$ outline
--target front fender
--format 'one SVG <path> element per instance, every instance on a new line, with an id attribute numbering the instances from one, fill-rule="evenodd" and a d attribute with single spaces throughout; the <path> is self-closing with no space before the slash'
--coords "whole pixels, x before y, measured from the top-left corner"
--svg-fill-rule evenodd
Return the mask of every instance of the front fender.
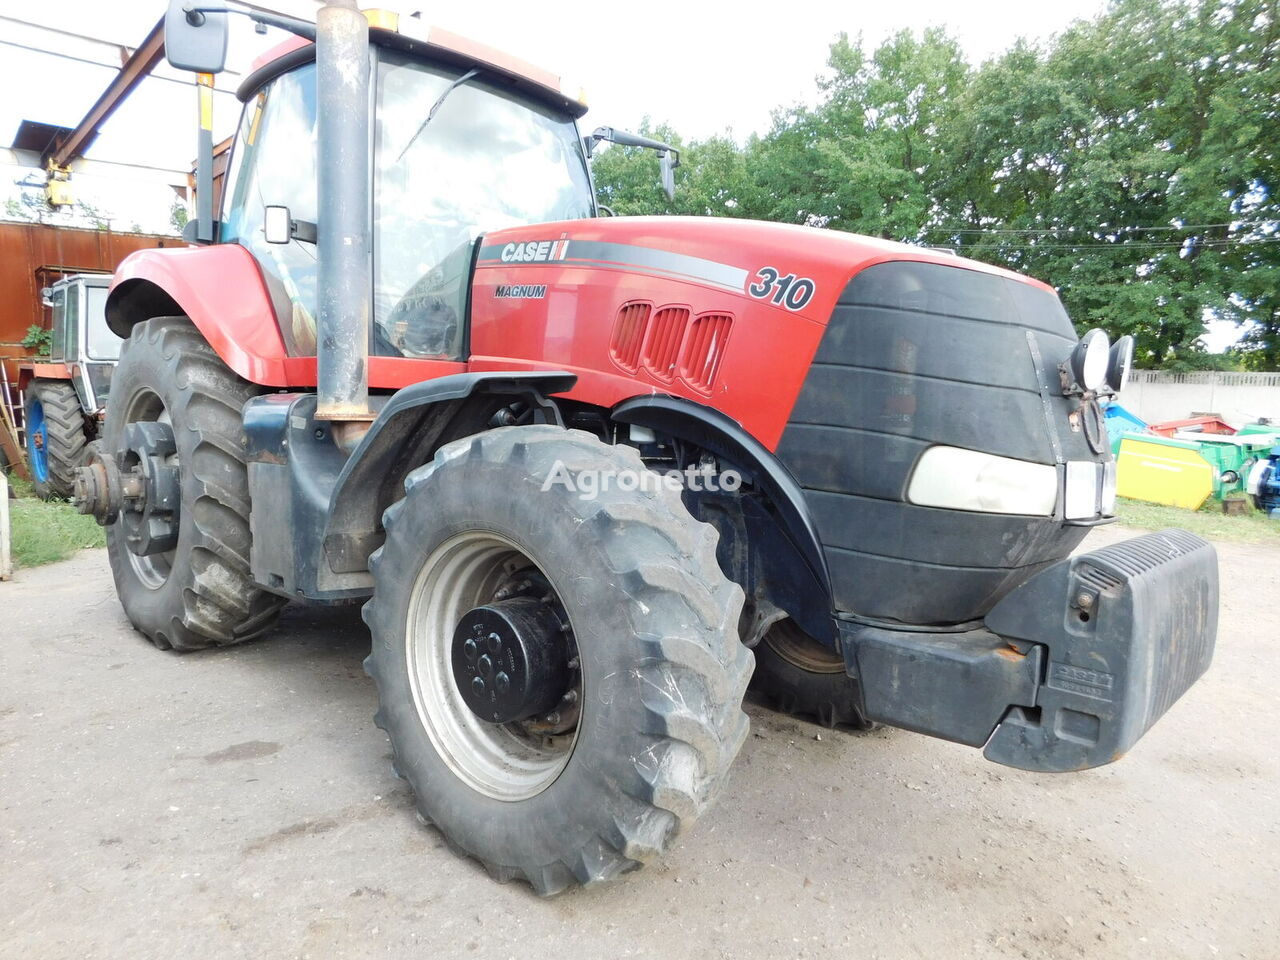
<path id="1" fill-rule="evenodd" d="M 380 517 L 384 509 L 401 495 L 404 476 L 413 468 L 427 461 L 441 444 L 456 437 L 483 431 L 493 407 L 521 397 L 540 398 L 572 390 L 577 377 L 561 371 L 497 371 L 459 374 L 416 383 L 397 392 L 384 405 L 365 436 L 347 460 L 333 487 L 324 536 L 324 549 L 333 571 L 340 574 L 367 569 L 368 557 L 382 542 Z M 494 404 L 471 404 L 468 418 L 467 406 L 475 395 L 489 395 Z"/>
<path id="2" fill-rule="evenodd" d="M 677 397 L 656 394 L 633 397 L 613 407 L 610 415 L 614 421 L 651 428 L 661 433 L 693 443 L 751 474 L 771 505 L 772 528 L 782 533 L 782 538 L 764 549 L 767 577 L 786 587 L 786 592 L 797 601 L 789 607 L 779 603 L 808 634 L 834 647 L 835 629 L 831 619 L 830 578 L 820 540 L 799 485 L 775 455 L 732 418 L 714 408 Z"/>
<path id="3" fill-rule="evenodd" d="M 298 362 L 288 357 L 269 296 L 256 261 L 246 249 L 233 243 L 212 246 L 140 250 L 128 256 L 117 269 L 106 305 L 107 325 L 118 335 L 127 339 L 134 324 L 159 316 L 186 314 L 218 355 L 238 376 L 263 386 L 288 386 L 298 378 L 290 378 L 290 365 Z"/>

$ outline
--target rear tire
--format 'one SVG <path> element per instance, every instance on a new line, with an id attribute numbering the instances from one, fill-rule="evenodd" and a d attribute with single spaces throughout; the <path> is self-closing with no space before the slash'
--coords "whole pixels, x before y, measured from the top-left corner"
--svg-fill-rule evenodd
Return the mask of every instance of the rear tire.
<path id="1" fill-rule="evenodd" d="M 181 508 L 177 546 L 166 554 L 140 557 L 129 551 L 121 523 L 106 528 L 109 557 L 119 599 L 133 625 L 159 648 L 186 651 L 237 643 L 261 636 L 272 628 L 286 600 L 259 588 L 250 576 L 250 502 L 241 411 L 245 402 L 262 391 L 232 373 L 186 317 L 163 317 L 136 325 L 124 347 L 109 396 L 103 446 L 109 456 L 122 450 L 125 427 L 131 421 L 162 421 L 171 424 L 180 468 Z"/>
<path id="2" fill-rule="evenodd" d="M 784 713 L 811 718 L 829 728 L 844 726 L 862 730 L 872 729 L 875 725 L 862 714 L 858 689 L 855 681 L 846 674 L 843 657 L 806 635 L 790 618 L 774 624 L 756 649 L 756 668 L 750 687 L 761 694 L 772 707 Z"/>
<path id="3" fill-rule="evenodd" d="M 25 406 L 28 429 L 26 433 L 27 447 L 35 493 L 43 500 L 66 499 L 72 495 L 75 470 L 82 464 L 88 439 L 86 434 L 85 419 L 78 396 L 70 383 L 54 380 L 36 380 L 27 388 Z"/>
<path id="4" fill-rule="evenodd" d="M 364 611 L 374 642 L 365 668 L 378 684 L 380 706 L 374 721 L 390 735 L 396 771 L 413 787 L 421 819 L 435 825 L 457 852 L 476 858 L 499 880 L 524 879 L 541 895 L 607 880 L 655 859 L 711 804 L 749 729 L 741 704 L 753 657 L 736 637 L 743 593 L 717 566 L 715 529 L 692 519 L 674 490 L 607 490 L 592 500 L 545 480 L 559 463 L 574 477 L 581 471 L 642 473 L 646 469 L 635 449 L 608 446 L 589 434 L 549 426 L 506 427 L 444 445 L 431 463 L 408 475 L 405 498 L 385 513 L 386 543 L 371 559 L 376 592 Z M 544 577 L 567 616 L 580 668 L 580 715 L 564 742 L 531 736 L 527 721 L 489 725 L 468 711 L 442 653 L 461 612 L 502 594 L 493 587 L 514 568 Z"/>

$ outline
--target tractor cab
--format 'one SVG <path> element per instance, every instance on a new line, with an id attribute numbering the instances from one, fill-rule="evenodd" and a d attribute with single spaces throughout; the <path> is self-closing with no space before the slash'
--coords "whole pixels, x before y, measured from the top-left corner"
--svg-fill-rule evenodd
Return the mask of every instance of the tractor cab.
<path id="1" fill-rule="evenodd" d="M 370 351 L 374 356 L 456 359 L 462 356 L 466 308 L 477 238 L 485 232 L 537 223 L 594 217 L 596 211 L 585 146 L 574 121 L 586 107 L 560 93 L 558 82 L 512 64 L 435 30 L 429 43 L 416 42 L 402 33 L 373 28 L 370 47 L 373 107 L 369 170 L 371 181 L 372 316 Z M 238 92 L 245 105 L 232 152 L 217 229 L 218 242 L 242 244 L 259 262 L 289 355 L 316 354 L 318 193 L 317 72 L 313 45 L 292 43 L 247 79 Z"/>
<path id="2" fill-rule="evenodd" d="M 111 378 L 123 341 L 110 330 L 105 320 L 105 307 L 111 276 L 103 274 L 77 274 L 65 278 L 42 290 L 42 301 L 51 311 L 50 327 L 51 341 L 48 361 L 26 366 L 30 372 L 24 380 L 36 375 L 36 366 L 40 368 L 38 376 L 65 379 L 71 383 L 87 415 L 97 415 L 105 406 Z"/>

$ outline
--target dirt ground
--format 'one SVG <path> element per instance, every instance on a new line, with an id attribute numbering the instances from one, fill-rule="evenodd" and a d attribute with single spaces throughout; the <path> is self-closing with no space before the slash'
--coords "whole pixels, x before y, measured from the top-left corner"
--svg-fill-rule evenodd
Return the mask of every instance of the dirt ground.
<path id="1" fill-rule="evenodd" d="M 238 649 L 183 656 L 159 653 L 132 631 L 117 604 L 102 550 L 0 583 L 0 958 L 477 957 L 945 957 L 1280 958 L 1280 722 L 1276 710 L 1280 659 L 1275 622 L 1280 580 L 1280 537 L 1275 545 L 1220 544 L 1224 599 L 1217 657 L 1209 674 L 1117 765 L 1080 774 L 1040 777 L 988 764 L 979 752 L 903 732 L 834 733 L 750 706 L 753 729 L 720 801 L 663 863 L 601 888 L 540 901 L 524 885 L 498 885 L 416 821 L 406 789 L 392 774 L 385 736 L 373 726 L 374 690 L 360 668 L 369 640 L 356 613 L 291 608 L 273 638 Z"/>

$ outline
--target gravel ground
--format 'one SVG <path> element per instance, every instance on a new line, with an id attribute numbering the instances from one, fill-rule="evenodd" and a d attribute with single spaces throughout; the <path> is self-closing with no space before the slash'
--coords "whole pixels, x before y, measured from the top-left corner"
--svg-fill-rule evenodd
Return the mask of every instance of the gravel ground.
<path id="1" fill-rule="evenodd" d="M 371 722 L 375 692 L 360 667 L 369 639 L 355 612 L 291 608 L 274 637 L 236 650 L 181 656 L 159 653 L 132 631 L 117 605 L 102 550 L 20 574 L 0 595 L 0 958 L 57 958 L 429 956 L 472 957 L 1014 957 L 1280 957 L 1280 733 L 1275 690 L 1280 664 L 1273 622 L 1280 589 L 1280 537 L 1275 545 L 1220 544 L 1224 599 L 1218 653 L 1211 671 L 1120 764 L 1079 774 L 1040 777 L 988 764 L 977 751 L 902 732 L 834 733 L 749 705 L 753 729 L 719 803 L 662 863 L 604 887 L 540 901 L 524 885 L 499 885 L 416 822 L 407 790 L 390 772 L 388 743 Z M 1127 532 L 1106 529 L 1090 545 Z"/>

